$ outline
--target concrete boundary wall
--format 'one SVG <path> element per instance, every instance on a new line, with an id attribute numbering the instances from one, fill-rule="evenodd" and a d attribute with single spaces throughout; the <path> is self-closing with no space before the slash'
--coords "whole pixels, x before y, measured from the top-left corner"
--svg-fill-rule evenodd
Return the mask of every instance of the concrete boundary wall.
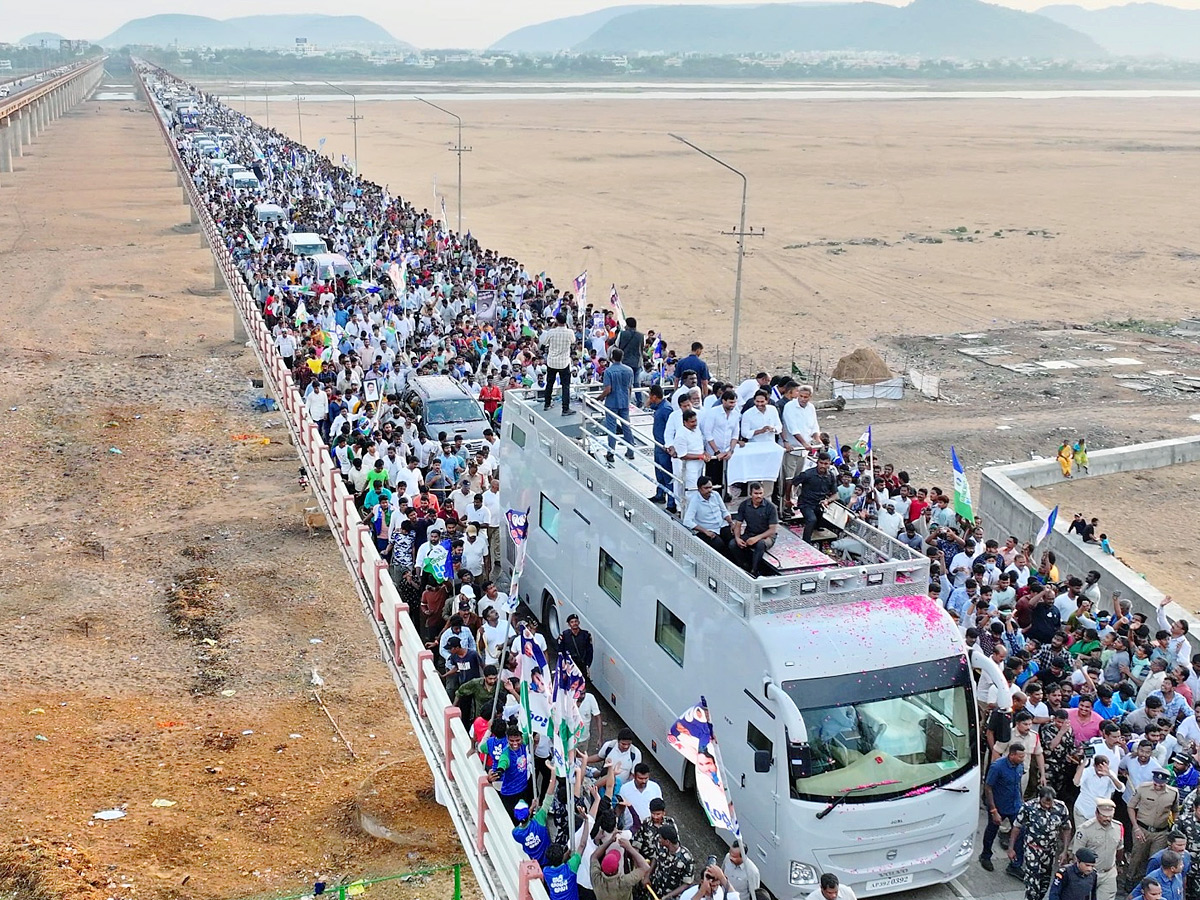
<path id="1" fill-rule="evenodd" d="M 987 468 L 982 471 L 979 509 L 988 536 L 1000 539 L 1014 534 L 1021 542 L 1033 540 L 1051 511 L 1031 496 L 1028 490 L 1060 483 L 1064 480 L 1057 462 L 1053 458 Z M 1093 569 L 1101 573 L 1102 608 L 1111 608 L 1111 594 L 1115 589 L 1133 602 L 1133 611 L 1147 614 L 1152 632 L 1156 629 L 1156 611 L 1164 596 L 1154 585 L 1114 557 L 1102 553 L 1098 545 L 1085 544 L 1076 536 L 1067 532 L 1073 512 L 1069 509 L 1061 510 L 1055 528 L 1039 548 L 1052 550 L 1056 555 L 1060 572 L 1082 576 Z M 1077 477 L 1097 478 L 1105 475 L 1159 468 L 1177 464 L 1200 461 L 1200 435 L 1089 452 L 1089 475 Z M 1173 601 L 1166 609 L 1169 620 L 1198 618 Z M 1191 643 L 1194 652 L 1197 644 L 1194 638 Z"/>
<path id="2" fill-rule="evenodd" d="M 457 707 L 452 703 L 434 666 L 433 653 L 426 649 L 381 557 L 347 490 L 290 374 L 276 351 L 271 334 L 221 234 L 182 161 L 162 111 L 142 79 L 142 71 L 135 62 L 134 75 L 145 94 L 172 161 L 184 181 L 184 200 L 196 211 L 202 233 L 214 257 L 217 278 L 229 292 L 238 319 L 274 393 L 280 399 L 283 417 L 308 472 L 317 502 L 326 516 L 337 548 L 350 572 L 380 646 L 381 658 L 389 667 L 433 777 L 437 798 L 447 808 L 485 900 L 548 900 L 540 868 L 511 836 L 512 823 L 495 788 L 491 786 Z"/>

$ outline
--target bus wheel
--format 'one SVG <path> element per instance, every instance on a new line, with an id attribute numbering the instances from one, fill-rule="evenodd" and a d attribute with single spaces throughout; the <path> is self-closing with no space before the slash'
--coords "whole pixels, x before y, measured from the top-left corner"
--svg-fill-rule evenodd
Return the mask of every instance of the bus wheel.
<path id="1" fill-rule="evenodd" d="M 545 592 L 543 598 L 541 619 L 543 630 L 548 641 L 556 642 L 561 633 L 561 627 L 558 606 L 554 598 L 549 592 Z"/>

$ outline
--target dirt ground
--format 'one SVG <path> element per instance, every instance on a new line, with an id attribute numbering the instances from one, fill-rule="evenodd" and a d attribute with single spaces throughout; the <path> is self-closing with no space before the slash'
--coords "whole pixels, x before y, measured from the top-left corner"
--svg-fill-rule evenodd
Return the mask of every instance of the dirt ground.
<path id="1" fill-rule="evenodd" d="M 1200 464 L 1186 464 L 1165 468 L 1095 477 L 1078 476 L 1056 485 L 1033 492 L 1033 496 L 1048 506 L 1060 504 L 1060 518 L 1067 524 L 1075 512 L 1100 519 L 1099 530 L 1107 534 L 1116 556 L 1190 611 L 1200 611 L 1196 580 L 1200 567 L 1195 558 L 1195 530 L 1193 510 L 1200 499 Z"/>
<path id="2" fill-rule="evenodd" d="M 1200 99 L 1100 98 L 1049 100 L 865 100 L 455 99 L 436 100 L 463 118 L 463 227 L 563 285 L 587 268 L 591 300 L 603 306 L 615 281 L 626 311 L 680 347 L 699 337 L 712 357 L 729 346 L 736 256 L 735 229 L 741 196 L 741 179 L 668 136 L 679 133 L 745 172 L 749 180 L 747 224 L 767 233 L 747 240 L 741 348 L 747 363 L 768 368 L 821 356 L 830 363 L 859 345 L 897 334 L 974 332 L 1028 322 L 1088 322 L 1190 315 L 1194 309 L 1200 252 L 1187 185 L 1200 178 L 1200 154 L 1193 122 Z M 458 217 L 454 119 L 406 98 L 358 103 L 357 141 L 361 171 L 420 205 L 435 210 L 434 180 L 453 223 Z M 301 102 L 305 142 L 337 158 L 355 153 L 347 100 Z M 270 124 L 297 136 L 296 104 L 286 95 L 271 103 Z M 260 123 L 266 108 L 261 97 L 244 105 Z M 228 102 L 243 109 L 240 85 Z"/>
<path id="3" fill-rule="evenodd" d="M 462 858 L 449 817 L 431 798 L 431 777 L 329 533 L 310 538 L 300 520 L 307 496 L 297 485 L 298 462 L 278 414 L 254 412 L 251 378 L 261 376 L 251 351 L 232 341 L 232 307 L 226 295 L 212 293 L 212 258 L 191 227 L 158 132 L 141 104 L 92 102 L 54 123 L 0 185 L 0 265 L 6 273 L 6 351 L 0 361 L 0 410 L 5 438 L 0 459 L 0 804 L 0 890 L 20 897 L 135 898 L 217 898 L 302 892 L 321 874 L 327 881 L 411 871 Z M 397 803 L 399 845 L 367 836 L 355 824 L 355 801 L 365 780 L 382 765 L 405 760 Z M 312 696 L 313 671 L 324 683 L 320 695 L 358 756 L 353 758 Z M 231 439 L 246 433 L 270 436 L 267 446 Z M 426 885 L 423 897 L 450 897 L 449 889 Z M 100 821 L 94 813 L 117 809 L 124 817 Z"/>

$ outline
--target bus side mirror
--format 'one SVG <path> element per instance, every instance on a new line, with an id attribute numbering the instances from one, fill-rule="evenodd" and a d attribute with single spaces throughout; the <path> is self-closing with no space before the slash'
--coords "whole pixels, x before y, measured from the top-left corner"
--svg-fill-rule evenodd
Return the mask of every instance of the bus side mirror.
<path id="1" fill-rule="evenodd" d="M 756 750 L 754 753 L 754 771 L 757 773 L 768 773 L 771 769 L 773 765 L 773 756 L 769 751 L 763 750 Z"/>

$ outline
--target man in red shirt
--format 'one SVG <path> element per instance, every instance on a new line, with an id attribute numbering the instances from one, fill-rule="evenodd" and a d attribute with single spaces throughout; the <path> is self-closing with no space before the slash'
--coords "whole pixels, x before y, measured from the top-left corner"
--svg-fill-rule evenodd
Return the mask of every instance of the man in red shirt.
<path id="1" fill-rule="evenodd" d="M 494 419 L 495 412 L 499 407 L 503 399 L 503 395 L 500 389 L 495 383 L 494 376 L 488 375 L 486 380 L 486 384 L 480 390 L 479 398 L 483 405 L 488 417 Z"/>
<path id="2" fill-rule="evenodd" d="M 928 501 L 928 492 L 926 488 L 920 488 L 917 492 L 916 496 L 910 502 L 908 517 L 908 521 L 915 522 L 919 520 L 922 513 L 930 505 Z"/>

